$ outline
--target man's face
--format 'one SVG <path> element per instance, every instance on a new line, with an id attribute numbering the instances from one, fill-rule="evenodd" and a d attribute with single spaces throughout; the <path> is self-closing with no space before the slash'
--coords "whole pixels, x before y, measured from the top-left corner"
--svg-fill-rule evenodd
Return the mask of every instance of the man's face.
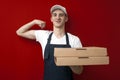
<path id="1" fill-rule="evenodd" d="M 57 10 L 53 11 L 51 18 L 51 22 L 53 22 L 53 26 L 60 28 L 61 27 L 65 25 L 65 21 L 66 23 L 68 19 L 64 12 L 60 10 Z"/>

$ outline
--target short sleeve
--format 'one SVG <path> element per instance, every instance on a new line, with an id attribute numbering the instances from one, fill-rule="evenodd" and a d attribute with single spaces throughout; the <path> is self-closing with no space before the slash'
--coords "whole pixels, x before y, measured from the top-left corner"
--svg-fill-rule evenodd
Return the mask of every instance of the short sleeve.
<path id="1" fill-rule="evenodd" d="M 36 41 L 39 41 L 39 31 L 37 29 L 35 32 Z"/>
<path id="2" fill-rule="evenodd" d="M 74 46 L 73 44 L 74 48 L 82 48 L 82 44 L 79 38 L 77 36 L 74 41 Z"/>
<path id="3" fill-rule="evenodd" d="M 36 30 L 35 33 L 36 41 L 42 44 L 42 43 L 46 41 L 51 31 L 41 30 Z"/>
<path id="4" fill-rule="evenodd" d="M 72 48 L 82 48 L 82 44 L 79 37 L 74 35 L 70 33 L 68 33 L 70 44 Z"/>

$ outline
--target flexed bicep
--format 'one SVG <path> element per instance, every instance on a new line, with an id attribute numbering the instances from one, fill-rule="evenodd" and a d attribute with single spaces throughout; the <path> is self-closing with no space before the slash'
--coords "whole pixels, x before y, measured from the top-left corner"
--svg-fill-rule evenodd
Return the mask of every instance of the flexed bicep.
<path id="1" fill-rule="evenodd" d="M 31 30 L 21 33 L 18 32 L 17 35 L 24 38 L 35 40 L 36 39 L 35 36 L 35 30 Z"/>

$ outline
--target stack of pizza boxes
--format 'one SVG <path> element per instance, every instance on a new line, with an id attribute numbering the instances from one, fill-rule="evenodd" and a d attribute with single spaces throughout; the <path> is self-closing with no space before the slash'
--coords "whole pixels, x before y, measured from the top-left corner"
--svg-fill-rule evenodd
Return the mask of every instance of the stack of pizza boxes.
<path id="1" fill-rule="evenodd" d="M 55 48 L 54 51 L 54 59 L 57 66 L 70 66 L 85 65 L 105 65 L 109 64 L 109 56 L 107 54 L 107 48 L 103 47 L 84 47 L 82 48 Z"/>

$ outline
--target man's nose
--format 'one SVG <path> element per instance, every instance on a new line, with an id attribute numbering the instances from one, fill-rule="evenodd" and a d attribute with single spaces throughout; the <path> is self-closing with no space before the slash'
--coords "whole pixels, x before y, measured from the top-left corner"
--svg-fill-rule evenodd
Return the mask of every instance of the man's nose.
<path id="1" fill-rule="evenodd" d="M 60 19 L 60 16 L 58 15 L 55 17 L 58 19 Z"/>

